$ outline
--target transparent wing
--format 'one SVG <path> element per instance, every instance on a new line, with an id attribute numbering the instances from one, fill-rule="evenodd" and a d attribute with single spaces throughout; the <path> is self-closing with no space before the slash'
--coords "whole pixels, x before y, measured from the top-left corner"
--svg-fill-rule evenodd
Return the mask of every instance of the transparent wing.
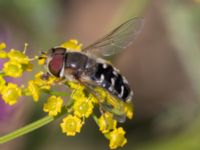
<path id="1" fill-rule="evenodd" d="M 89 52 L 99 54 L 105 56 L 110 56 L 118 53 L 123 49 L 124 49 L 131 44 L 134 40 L 134 39 L 139 32 L 143 23 L 143 18 L 133 18 L 129 20 L 122 24 L 118 27 L 102 38 L 98 40 L 92 44 L 86 47 L 81 51 L 85 52 Z"/>
<path id="2" fill-rule="evenodd" d="M 111 112 L 114 116 L 115 119 L 119 122 L 125 122 L 126 118 L 124 102 L 115 98 L 114 97 L 109 99 L 109 101 L 107 100 L 103 102 L 100 102 L 101 100 L 102 99 L 98 96 L 100 96 L 98 92 L 94 90 L 94 89 L 99 86 L 97 86 L 94 84 L 86 82 L 84 82 L 80 80 L 78 80 L 80 84 L 81 84 L 86 87 L 88 91 L 92 94 L 99 100 L 99 103 L 105 112 L 106 111 Z"/>
<path id="3" fill-rule="evenodd" d="M 104 110 L 109 112 L 113 114 L 115 119 L 119 122 L 122 123 L 126 121 L 125 107 L 123 102 L 118 100 L 114 98 L 112 101 L 112 103 L 107 101 L 102 103 L 102 105 L 101 105 Z"/>

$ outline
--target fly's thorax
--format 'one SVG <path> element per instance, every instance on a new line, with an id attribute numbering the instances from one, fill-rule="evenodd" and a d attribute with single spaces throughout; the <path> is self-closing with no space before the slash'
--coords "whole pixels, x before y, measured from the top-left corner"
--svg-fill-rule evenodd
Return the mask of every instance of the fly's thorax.
<path id="1" fill-rule="evenodd" d="M 76 76 L 80 76 L 85 70 L 85 68 L 87 64 L 88 58 L 88 56 L 80 52 L 67 52 L 65 58 L 65 70 L 66 74 L 71 74 Z"/>
<path id="2" fill-rule="evenodd" d="M 84 69 L 86 65 L 88 57 L 84 54 L 79 52 L 68 52 L 67 54 L 66 52 L 65 64 L 65 68 L 75 69 L 76 70 L 80 69 Z"/>

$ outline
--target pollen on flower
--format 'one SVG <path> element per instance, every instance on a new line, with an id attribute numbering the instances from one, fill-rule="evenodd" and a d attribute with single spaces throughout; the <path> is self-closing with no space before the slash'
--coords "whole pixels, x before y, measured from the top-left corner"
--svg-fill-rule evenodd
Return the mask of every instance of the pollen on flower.
<path id="1" fill-rule="evenodd" d="M 112 114 L 108 112 L 107 112 L 102 115 L 101 116 L 98 120 L 99 130 L 103 133 L 107 133 L 111 130 L 116 128 L 117 124 L 117 121 L 113 119 L 113 114 Z"/>
<path id="2" fill-rule="evenodd" d="M 7 54 L 4 50 L 0 50 L 0 58 L 7 58 Z"/>
<path id="3" fill-rule="evenodd" d="M 61 97 L 51 96 L 51 98 L 50 96 L 45 104 L 44 104 L 43 108 L 44 112 L 49 112 L 47 113 L 51 116 L 55 116 L 59 113 L 61 112 L 62 104 L 63 106 L 63 101 Z"/>
<path id="4" fill-rule="evenodd" d="M 83 100 L 82 98 L 76 101 L 75 102 L 73 106 L 74 112 L 75 115 L 79 117 L 84 117 L 88 118 L 92 113 L 93 111 L 93 107 L 94 107 L 92 103 L 92 101 L 90 101 L 86 96 Z"/>
<path id="5" fill-rule="evenodd" d="M 125 134 L 125 130 L 124 132 L 123 128 L 120 127 L 116 129 L 111 132 L 110 132 L 109 136 L 110 142 L 109 146 L 111 149 L 115 149 L 119 147 L 123 147 L 127 142 L 127 140 L 124 136 Z"/>
<path id="6" fill-rule="evenodd" d="M 95 104 L 99 103 L 98 102 L 98 99 L 92 94 L 90 93 L 88 97 L 89 100 Z"/>
<path id="7" fill-rule="evenodd" d="M 23 69 L 26 71 L 31 72 L 33 69 L 33 64 L 29 62 L 30 63 L 22 65 Z"/>
<path id="8" fill-rule="evenodd" d="M 39 72 L 35 75 L 35 79 L 34 80 L 35 84 L 37 84 L 40 88 L 41 89 L 50 89 L 52 84 L 53 84 L 56 79 L 56 78 L 52 76 L 53 77 L 50 77 L 46 80 L 42 79 L 42 75 L 45 74 L 41 71 Z"/>
<path id="9" fill-rule="evenodd" d="M 73 39 L 71 40 L 70 40 L 62 44 L 61 47 L 63 47 L 69 50 L 81 51 L 82 44 L 78 44 L 78 41 L 74 39 Z"/>
<path id="10" fill-rule="evenodd" d="M 6 103 L 10 105 L 12 105 L 16 103 L 18 99 L 21 95 L 21 93 L 22 93 L 20 88 L 15 84 L 11 83 L 7 83 L 9 84 L 3 88 L 1 92 L 2 96 L 2 97 L 5 102 Z"/>
<path id="11" fill-rule="evenodd" d="M 81 99 L 86 99 L 84 91 L 79 89 L 75 89 L 72 91 L 71 98 L 75 101 L 79 101 Z"/>
<path id="12" fill-rule="evenodd" d="M 72 91 L 71 98 L 76 101 L 76 100 L 85 99 L 85 95 L 84 91 L 85 87 L 79 83 L 70 81 L 69 81 L 66 83 L 69 88 L 73 90 Z"/>
<path id="13" fill-rule="evenodd" d="M 4 43 L 0 43 L 0 50 L 2 50 L 6 48 L 6 44 Z"/>
<path id="14" fill-rule="evenodd" d="M 9 61 L 5 63 L 3 69 L 3 70 L 5 74 L 6 75 L 12 77 L 17 78 L 22 76 L 23 70 L 21 64 L 20 64 L 17 62 L 11 61 Z"/>
<path id="15" fill-rule="evenodd" d="M 45 73 L 41 71 L 37 73 L 36 73 L 34 77 L 37 79 L 41 79 L 41 76 Z"/>
<path id="16" fill-rule="evenodd" d="M 0 93 L 1 91 L 4 87 L 6 82 L 2 76 L 0 76 Z"/>
<path id="17" fill-rule="evenodd" d="M 31 95 L 32 95 L 34 101 L 37 102 L 39 100 L 40 92 L 40 87 L 36 84 L 35 83 L 33 80 L 30 80 L 28 83 L 28 91 L 30 94 Z"/>
<path id="18" fill-rule="evenodd" d="M 40 65 L 44 65 L 46 61 L 46 56 L 42 56 L 44 55 L 40 56 L 43 58 L 39 59 L 38 60 L 38 64 Z"/>
<path id="19" fill-rule="evenodd" d="M 11 49 L 11 50 L 8 54 L 8 58 L 9 56 L 10 60 L 17 62 L 21 64 L 28 64 L 29 63 L 29 59 L 26 55 L 21 52 L 17 50 Z"/>
<path id="20" fill-rule="evenodd" d="M 80 118 L 79 118 L 76 116 L 68 115 L 68 116 L 64 118 L 62 123 L 60 125 L 63 133 L 66 133 L 67 136 L 75 136 L 77 132 L 78 133 L 79 133 L 83 124 L 83 123 Z"/>
<path id="21" fill-rule="evenodd" d="M 30 80 L 28 83 L 28 88 L 27 86 L 28 91 L 27 95 L 32 95 L 33 99 L 33 100 L 37 102 L 39 100 L 39 96 L 40 96 L 42 90 L 49 90 L 56 79 L 55 77 L 50 77 L 46 80 L 44 80 L 42 79 L 42 75 L 44 74 L 43 72 L 39 72 L 35 75 L 35 79 L 34 80 Z"/>
<path id="22" fill-rule="evenodd" d="M 134 113 L 133 108 L 133 107 L 132 103 L 126 103 L 124 104 L 125 108 L 125 111 L 127 118 L 132 119 L 133 117 L 133 111 Z"/>

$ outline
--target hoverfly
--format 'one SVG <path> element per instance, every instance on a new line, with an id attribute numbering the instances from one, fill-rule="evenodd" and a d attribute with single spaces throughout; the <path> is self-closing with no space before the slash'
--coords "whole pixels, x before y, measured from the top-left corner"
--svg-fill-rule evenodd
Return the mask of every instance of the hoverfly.
<path id="1" fill-rule="evenodd" d="M 103 37 L 87 47 L 83 48 L 81 52 L 73 51 L 67 49 L 62 47 L 56 47 L 49 50 L 47 54 L 46 66 L 49 74 L 57 77 L 63 79 L 76 81 L 83 85 L 87 88 L 95 95 L 94 87 L 100 87 L 106 90 L 116 100 L 116 104 L 120 103 L 119 108 L 116 108 L 120 110 L 122 106 L 121 103 L 131 103 L 133 95 L 133 93 L 125 77 L 121 75 L 117 69 L 107 61 L 97 56 L 110 56 L 118 53 L 125 48 L 131 44 L 137 34 L 139 33 L 143 20 L 142 18 L 132 18 L 119 26 L 108 34 Z M 112 107 L 117 107 L 119 106 L 112 106 L 112 104 L 102 104 L 103 109 L 112 109 Z M 121 119 L 122 122 L 126 120 Z M 123 114 L 119 115 L 123 117 Z"/>

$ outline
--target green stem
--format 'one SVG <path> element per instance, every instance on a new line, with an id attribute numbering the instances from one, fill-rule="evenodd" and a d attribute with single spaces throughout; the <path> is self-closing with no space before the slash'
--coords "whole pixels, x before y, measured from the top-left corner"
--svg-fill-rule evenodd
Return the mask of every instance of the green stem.
<path id="1" fill-rule="evenodd" d="M 67 113 L 67 111 L 63 106 L 62 111 L 63 109 L 62 113 L 55 117 L 50 116 L 46 116 L 40 119 L 39 120 L 29 124 L 25 126 L 10 133 L 0 137 L 0 144 L 2 144 L 12 140 L 16 138 L 26 134 L 35 130 L 45 125 L 46 125 L 51 122 L 58 118 Z"/>
<path id="2" fill-rule="evenodd" d="M 92 116 L 94 120 L 98 127 L 99 127 L 98 118 L 96 115 L 94 115 Z M 105 139 L 106 137 L 109 141 L 110 137 L 109 133 L 104 133 Z"/>
<path id="3" fill-rule="evenodd" d="M 93 118 L 96 124 L 99 126 L 98 121 L 98 119 L 96 115 L 92 115 Z"/>
<path id="4" fill-rule="evenodd" d="M 43 126 L 53 121 L 54 119 L 54 118 L 50 116 L 46 116 L 41 119 L 25 126 L 19 129 L 8 134 L 1 137 L 0 138 L 0 144 L 2 144 L 9 141 L 21 136 L 30 132 Z"/>
<path id="5" fill-rule="evenodd" d="M 50 90 L 43 90 L 44 93 L 53 95 L 58 96 L 69 96 L 69 94 L 65 92 L 61 92 Z"/>

